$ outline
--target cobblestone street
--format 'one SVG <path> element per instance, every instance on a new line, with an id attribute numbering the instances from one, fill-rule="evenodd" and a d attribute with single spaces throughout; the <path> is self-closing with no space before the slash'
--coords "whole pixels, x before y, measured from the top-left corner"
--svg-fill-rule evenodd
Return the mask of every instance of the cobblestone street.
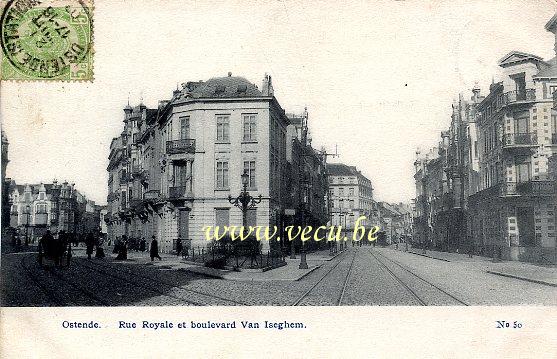
<path id="1" fill-rule="evenodd" d="M 285 280 L 288 271 L 298 273 L 297 261 L 288 262 L 287 266 L 264 273 L 252 273 L 251 281 L 216 278 L 174 266 L 180 260 L 169 256 L 154 264 L 138 256 L 122 262 L 110 258 L 87 260 L 78 248 L 69 268 L 41 268 L 37 262 L 35 252 L 2 254 L 2 302 L 4 306 L 123 306 L 204 305 L 523 305 L 557 305 L 557 287 L 497 275 L 487 272 L 495 266 L 525 271 L 524 266 L 536 267 L 519 263 L 494 264 L 484 258 L 469 259 L 464 256 L 453 256 L 450 261 L 387 248 L 365 246 L 349 248 L 331 260 L 320 260 L 308 254 L 308 263 L 315 268 L 298 280 Z M 555 278 L 555 268 L 540 267 L 538 271 L 544 271 Z"/>

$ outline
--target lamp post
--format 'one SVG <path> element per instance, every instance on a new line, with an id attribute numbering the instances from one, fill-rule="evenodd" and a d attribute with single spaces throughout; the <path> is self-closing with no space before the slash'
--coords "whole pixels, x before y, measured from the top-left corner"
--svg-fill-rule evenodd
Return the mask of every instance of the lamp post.
<path id="1" fill-rule="evenodd" d="M 231 204 L 241 209 L 242 211 L 242 224 L 245 229 L 247 226 L 247 211 L 253 208 L 262 201 L 262 195 L 260 195 L 256 198 L 252 197 L 247 190 L 249 180 L 249 176 L 246 169 L 241 176 L 241 181 L 243 189 L 239 196 L 235 198 L 229 195 L 228 199 Z M 255 256 L 255 248 L 252 248 L 252 261 Z"/>
<path id="2" fill-rule="evenodd" d="M 304 218 L 306 207 L 309 203 L 309 199 L 310 187 L 309 183 L 305 178 L 302 182 L 302 204 L 301 202 L 302 207 L 300 212 L 301 218 L 302 226 L 304 226 L 305 222 Z M 299 269 L 308 269 L 306 257 L 305 242 L 302 238 L 301 240 L 301 248 L 300 252 L 301 260 L 299 265 Z"/>

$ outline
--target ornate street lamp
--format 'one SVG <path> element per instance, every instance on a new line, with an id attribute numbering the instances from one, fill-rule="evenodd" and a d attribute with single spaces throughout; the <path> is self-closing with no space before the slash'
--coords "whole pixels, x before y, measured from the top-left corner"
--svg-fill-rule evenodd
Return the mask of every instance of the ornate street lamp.
<path id="1" fill-rule="evenodd" d="M 252 197 L 247 190 L 249 180 L 249 176 L 246 169 L 241 176 L 241 181 L 243 189 L 239 196 L 235 198 L 229 195 L 228 199 L 231 204 L 241 209 L 242 213 L 242 224 L 245 229 L 247 226 L 247 214 L 248 210 L 253 208 L 262 201 L 262 195 L 260 195 L 256 198 Z M 256 258 L 255 248 L 252 248 L 252 261 L 255 256 Z M 254 247 L 258 243 L 254 241 Z"/>

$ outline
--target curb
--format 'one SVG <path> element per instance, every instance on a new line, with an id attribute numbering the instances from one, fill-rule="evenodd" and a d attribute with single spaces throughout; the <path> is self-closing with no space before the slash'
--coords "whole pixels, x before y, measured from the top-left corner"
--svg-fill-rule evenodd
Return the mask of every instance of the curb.
<path id="1" fill-rule="evenodd" d="M 440 258 L 435 257 L 424 254 L 409 251 L 405 253 L 408 253 L 413 254 L 429 258 L 438 260 L 447 262 L 451 262 L 451 261 L 446 259 Z"/>
<path id="2" fill-rule="evenodd" d="M 322 266 L 322 264 L 318 265 L 310 270 L 306 273 L 296 279 L 292 280 L 293 281 L 299 281 L 306 277 L 308 275 Z"/>
<path id="3" fill-rule="evenodd" d="M 545 282 L 545 281 L 528 278 L 514 275 L 505 273 L 488 270 L 485 272 L 492 274 L 510 278 L 521 280 L 525 281 L 539 284 L 553 287 L 557 287 L 557 284 L 553 283 Z"/>

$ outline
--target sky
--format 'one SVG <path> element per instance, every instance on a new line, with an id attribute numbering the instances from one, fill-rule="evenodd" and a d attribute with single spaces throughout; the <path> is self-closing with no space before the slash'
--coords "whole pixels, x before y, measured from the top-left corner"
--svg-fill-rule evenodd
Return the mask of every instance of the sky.
<path id="1" fill-rule="evenodd" d="M 439 142 L 440 132 L 449 127 L 452 102 L 462 91 L 467 99 L 477 81 L 485 95 L 492 80 L 498 80 L 498 60 L 512 50 L 528 52 L 548 59 L 554 56 L 554 35 L 545 31 L 544 25 L 557 10 L 557 5 L 551 0 L 513 1 L 350 1 L 342 5 L 321 1 L 212 1 L 96 0 L 94 15 L 94 81 L 86 83 L 66 82 L 2 82 L 0 86 L 0 116 L 10 144 L 7 175 L 20 183 L 50 182 L 54 179 L 75 183 L 77 189 L 98 203 L 106 203 L 108 173 L 107 168 L 110 140 L 122 131 L 123 108 L 129 99 L 134 106 L 142 100 L 149 107 L 156 107 L 159 100 L 170 98 L 178 83 L 228 75 L 243 76 L 260 87 L 265 73 L 272 75 L 276 99 L 287 112 L 301 113 L 307 106 L 314 147 L 334 152 L 337 147 L 339 156 L 328 160 L 356 166 L 372 181 L 375 199 L 392 202 L 407 201 L 415 196 L 413 173 L 416 147 L 425 151 Z"/>

